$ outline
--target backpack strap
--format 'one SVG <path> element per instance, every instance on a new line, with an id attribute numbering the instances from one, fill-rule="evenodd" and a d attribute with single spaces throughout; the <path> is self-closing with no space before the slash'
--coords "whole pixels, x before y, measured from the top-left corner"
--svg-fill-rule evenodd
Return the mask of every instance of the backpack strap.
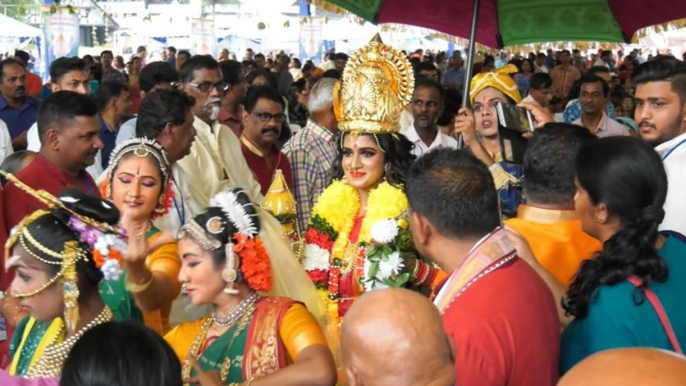
<path id="1" fill-rule="evenodd" d="M 662 324 L 673 347 L 675 352 L 682 355 L 684 354 L 680 346 L 668 317 L 661 303 L 655 293 L 649 288 L 645 287 L 643 290 L 647 298 L 658 315 L 661 323 Z M 626 279 L 635 286 L 640 287 L 644 283 L 637 277 L 632 275 Z"/>

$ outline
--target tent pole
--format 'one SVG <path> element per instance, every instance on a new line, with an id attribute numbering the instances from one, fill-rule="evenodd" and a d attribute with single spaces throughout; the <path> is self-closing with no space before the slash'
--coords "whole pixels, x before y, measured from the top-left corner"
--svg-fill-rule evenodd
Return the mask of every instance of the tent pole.
<path id="1" fill-rule="evenodd" d="M 478 18 L 480 6 L 480 0 L 473 0 L 473 7 L 472 22 L 471 26 L 469 44 L 467 55 L 467 66 L 465 70 L 464 88 L 463 90 L 462 107 L 471 107 L 469 103 L 469 92 L 472 76 L 475 51 L 476 38 L 476 34 L 478 23 Z M 458 149 L 462 149 L 464 144 L 462 135 L 459 135 L 458 140 Z"/>

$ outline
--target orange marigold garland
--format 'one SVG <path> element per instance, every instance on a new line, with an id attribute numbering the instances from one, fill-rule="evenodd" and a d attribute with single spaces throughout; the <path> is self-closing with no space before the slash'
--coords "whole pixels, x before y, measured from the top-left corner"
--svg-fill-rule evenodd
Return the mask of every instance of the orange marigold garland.
<path id="1" fill-rule="evenodd" d="M 244 234 L 236 233 L 234 236 L 238 243 L 232 248 L 240 257 L 241 262 L 240 265 L 245 280 L 249 287 L 257 291 L 266 292 L 270 291 L 274 285 L 273 281 L 271 265 L 267 252 L 260 237 L 250 238 Z"/>

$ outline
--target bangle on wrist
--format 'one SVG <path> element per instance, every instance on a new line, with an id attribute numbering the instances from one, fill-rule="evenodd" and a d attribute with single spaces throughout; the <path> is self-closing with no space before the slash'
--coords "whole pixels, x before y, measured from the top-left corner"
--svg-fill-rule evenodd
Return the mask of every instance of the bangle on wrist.
<path id="1" fill-rule="evenodd" d="M 132 283 L 128 281 L 128 275 L 126 278 L 126 287 L 128 291 L 134 294 L 142 292 L 146 290 L 152 283 L 154 279 L 154 275 L 151 274 L 150 279 L 145 282 L 136 284 L 137 283 Z"/>

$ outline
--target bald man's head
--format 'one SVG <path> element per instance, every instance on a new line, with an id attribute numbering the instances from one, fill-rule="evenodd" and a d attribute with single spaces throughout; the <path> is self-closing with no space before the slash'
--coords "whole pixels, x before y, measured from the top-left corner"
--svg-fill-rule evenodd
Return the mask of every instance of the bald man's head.
<path id="1" fill-rule="evenodd" d="M 686 386 L 686 357 L 670 352 L 655 349 L 643 348 L 625 348 L 604 351 L 596 354 L 584 360 L 574 367 L 562 378 L 557 386 L 631 386 L 635 385 Z"/>
<path id="2" fill-rule="evenodd" d="M 341 346 L 345 371 L 351 386 L 363 386 L 367 385 L 382 386 L 401 386 L 405 385 L 422 386 L 443 386 L 454 385 L 455 379 L 454 354 L 450 338 L 445 334 L 440 316 L 436 308 L 428 299 L 417 293 L 404 289 L 388 289 L 367 293 L 357 300 L 344 319 L 341 332 Z"/>

